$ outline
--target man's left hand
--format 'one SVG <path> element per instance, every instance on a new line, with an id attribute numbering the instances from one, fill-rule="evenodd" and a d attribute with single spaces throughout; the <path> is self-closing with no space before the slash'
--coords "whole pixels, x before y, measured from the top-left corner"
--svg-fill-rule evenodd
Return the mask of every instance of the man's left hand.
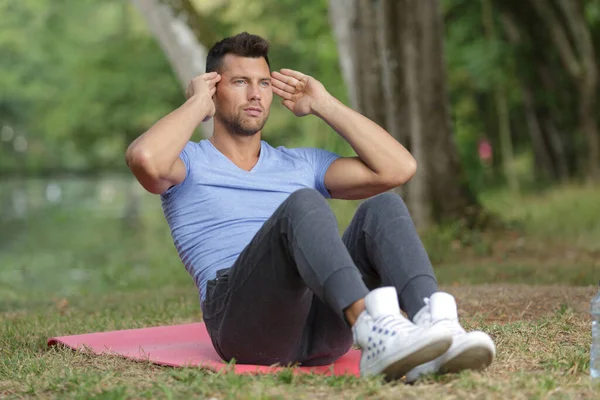
<path id="1" fill-rule="evenodd" d="M 330 95 L 322 84 L 317 80 L 309 76 L 293 70 L 287 69 L 283 69 L 279 72 L 275 71 L 271 72 L 272 80 L 273 92 L 284 100 L 282 104 L 296 115 L 300 117 L 313 113 L 318 107 L 320 102 L 328 101 Z"/>

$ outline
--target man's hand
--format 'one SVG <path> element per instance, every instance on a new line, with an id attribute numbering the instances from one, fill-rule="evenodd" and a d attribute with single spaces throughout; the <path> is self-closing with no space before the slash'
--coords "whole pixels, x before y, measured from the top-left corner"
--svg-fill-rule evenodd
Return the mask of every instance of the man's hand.
<path id="1" fill-rule="evenodd" d="M 320 82 L 313 78 L 296 71 L 288 69 L 283 69 L 279 72 L 275 71 L 271 73 L 272 78 L 273 92 L 283 99 L 283 105 L 299 117 L 313 113 L 319 107 L 319 103 L 326 101 L 331 97 L 325 88 Z"/>
<path id="2" fill-rule="evenodd" d="M 216 113 L 215 105 L 212 98 L 216 91 L 216 84 L 221 80 L 221 76 L 216 72 L 210 72 L 198 76 L 191 80 L 186 90 L 186 99 L 189 99 L 193 96 L 200 98 L 200 104 L 204 105 L 202 108 L 209 111 L 203 121 L 206 122 Z"/>

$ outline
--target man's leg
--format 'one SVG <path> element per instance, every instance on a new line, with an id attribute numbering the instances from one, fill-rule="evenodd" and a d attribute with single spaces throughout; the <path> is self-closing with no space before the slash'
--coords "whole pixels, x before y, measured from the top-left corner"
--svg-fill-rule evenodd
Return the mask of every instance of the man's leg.
<path id="1" fill-rule="evenodd" d="M 434 372 L 456 372 L 466 369 L 483 369 L 491 363 L 495 355 L 495 347 L 492 340 L 487 334 L 478 331 L 466 332 L 459 324 L 456 304 L 452 296 L 438 291 L 437 285 L 429 259 L 416 231 L 406 206 L 400 197 L 390 192 L 369 199 L 361 205 L 343 238 L 346 245 L 357 266 L 362 272 L 365 282 L 370 289 L 380 286 L 394 286 L 397 290 L 400 304 L 410 319 L 420 326 L 440 326 L 453 334 L 453 345 L 441 356 L 409 371 L 406 377 L 407 381 L 412 382 L 422 375 Z"/>
<path id="2" fill-rule="evenodd" d="M 204 318 L 216 349 L 225 360 L 234 358 L 241 363 L 271 364 L 278 363 L 285 364 L 317 358 L 325 364 L 344 354 L 352 344 L 352 333 L 343 316 L 343 310 L 367 295 L 368 291 L 358 271 L 339 236 L 336 218 L 325 200 L 317 191 L 305 189 L 294 193 L 285 201 L 259 231 L 231 268 L 208 286 L 206 300 L 203 305 Z M 320 325 L 319 334 L 334 332 L 323 336 L 316 345 L 313 340 L 315 331 L 306 327 L 313 325 L 316 318 Z"/>
<path id="3" fill-rule="evenodd" d="M 385 193 L 369 199 L 362 203 L 343 236 L 343 240 L 350 254 L 363 276 L 365 282 L 369 289 L 384 286 L 394 286 L 398 293 L 400 305 L 410 320 L 425 304 L 423 300 L 438 290 L 437 284 L 430 261 L 416 230 L 408 210 L 400 196 L 390 193 Z"/>
<path id="4" fill-rule="evenodd" d="M 239 363 L 284 364 L 299 362 L 309 365 L 328 364 L 349 350 L 353 340 L 362 347 L 360 367 L 362 375 L 385 374 L 388 379 L 398 378 L 412 368 L 438 357 L 451 346 L 451 335 L 438 327 L 420 328 L 401 316 L 395 289 L 391 287 L 379 289 L 369 292 L 338 233 L 335 217 L 324 198 L 315 190 L 300 190 L 290 196 L 259 231 L 228 272 L 219 275 L 219 279 L 207 289 L 207 296 L 203 308 L 205 321 L 215 347 L 225 360 L 235 358 Z"/>

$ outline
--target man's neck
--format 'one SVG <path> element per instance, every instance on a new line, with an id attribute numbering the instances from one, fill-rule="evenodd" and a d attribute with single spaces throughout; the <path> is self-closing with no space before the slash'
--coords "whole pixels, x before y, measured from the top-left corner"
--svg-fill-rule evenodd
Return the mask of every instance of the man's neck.
<path id="1" fill-rule="evenodd" d="M 261 146 L 261 131 L 251 136 L 245 136 L 233 135 L 226 132 L 219 132 L 215 131 L 209 140 L 215 147 L 218 150 L 240 168 L 248 171 L 252 169 L 257 162 L 259 157 Z"/>

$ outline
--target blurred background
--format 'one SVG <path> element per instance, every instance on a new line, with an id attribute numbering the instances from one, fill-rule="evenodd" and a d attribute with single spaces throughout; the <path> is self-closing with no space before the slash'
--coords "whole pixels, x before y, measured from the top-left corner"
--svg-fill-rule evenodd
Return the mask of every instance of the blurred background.
<path id="1" fill-rule="evenodd" d="M 294 68 L 319 79 L 332 94 L 385 127 L 416 156 L 420 168 L 414 179 L 398 192 L 407 200 L 442 284 L 509 283 L 591 285 L 600 277 L 600 157 L 598 65 L 600 61 L 600 0 L 302 0 L 2 0 L 0 6 L 0 310 L 30 308 L 98 294 L 168 287 L 194 292 L 193 284 L 177 257 L 157 196 L 145 193 L 125 167 L 124 151 L 131 141 L 184 101 L 183 89 L 193 76 L 203 73 L 206 50 L 223 37 L 246 31 L 260 35 L 271 41 L 271 68 Z M 353 150 L 317 117 L 297 118 L 275 103 L 263 137 L 273 145 L 322 147 L 348 156 Z M 343 231 L 358 202 L 331 201 Z M 209 125 L 199 128 L 194 141 L 210 135 Z"/>

